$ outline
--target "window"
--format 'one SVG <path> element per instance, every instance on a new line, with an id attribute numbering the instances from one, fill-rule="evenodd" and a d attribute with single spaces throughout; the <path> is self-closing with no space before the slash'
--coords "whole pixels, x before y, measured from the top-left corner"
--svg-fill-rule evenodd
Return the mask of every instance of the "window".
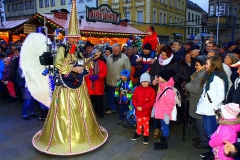
<path id="1" fill-rule="evenodd" d="M 142 23 L 143 21 L 143 11 L 137 11 L 137 23 Z"/>
<path id="2" fill-rule="evenodd" d="M 65 5 L 66 4 L 65 0 L 61 0 L 61 5 Z"/>
<path id="3" fill-rule="evenodd" d="M 51 0 L 51 6 L 55 6 L 55 0 Z"/>
<path id="4" fill-rule="evenodd" d="M 162 24 L 162 13 L 160 13 L 159 18 L 159 23 Z"/>
<path id="5" fill-rule="evenodd" d="M 18 3 L 16 9 L 16 10 L 20 10 L 20 3 Z"/>
<path id="6" fill-rule="evenodd" d="M 7 7 L 9 13 L 11 10 L 11 6 L 9 5 Z"/>
<path id="7" fill-rule="evenodd" d="M 226 5 L 227 7 L 226 3 L 220 3 L 220 5 L 217 4 L 216 9 L 216 16 L 225 16 L 226 14 L 225 10 L 226 12 Z M 228 8 L 228 10 L 229 10 L 229 9 Z"/>
<path id="8" fill-rule="evenodd" d="M 72 0 L 68 0 L 70 1 L 67 3 L 72 3 Z"/>
<path id="9" fill-rule="evenodd" d="M 192 14 L 192 22 L 194 22 L 194 14 Z"/>
<path id="10" fill-rule="evenodd" d="M 201 20 L 199 15 L 198 18 L 198 24 L 201 24 Z"/>
<path id="11" fill-rule="evenodd" d="M 198 21 L 198 16 L 196 14 L 195 19 L 195 23 L 199 22 Z"/>
<path id="12" fill-rule="evenodd" d="M 169 1 L 169 6 L 172 7 L 172 0 Z"/>
<path id="13" fill-rule="evenodd" d="M 210 14 L 210 16 L 212 16 L 214 15 L 214 5 L 210 5 L 209 9 L 210 8 L 209 10 Z"/>
<path id="14" fill-rule="evenodd" d="M 45 7 L 49 7 L 49 0 L 45 0 Z"/>
<path id="15" fill-rule="evenodd" d="M 230 3 L 227 3 L 226 8 L 226 16 L 229 16 L 230 14 Z"/>
<path id="16" fill-rule="evenodd" d="M 180 8 L 180 0 L 178 0 L 178 4 L 177 8 L 181 9 Z"/>
<path id="17" fill-rule="evenodd" d="M 177 22 L 179 25 L 180 19 L 179 17 Z"/>
<path id="18" fill-rule="evenodd" d="M 188 20 L 190 23 L 190 12 L 188 12 Z"/>
<path id="19" fill-rule="evenodd" d="M 24 10 L 24 3 L 21 3 L 21 10 Z"/>
<path id="20" fill-rule="evenodd" d="M 188 34 L 190 34 L 190 27 L 188 25 Z"/>
<path id="21" fill-rule="evenodd" d="M 174 22 L 176 26 L 177 21 L 176 17 L 174 17 Z"/>
<path id="22" fill-rule="evenodd" d="M 15 4 L 12 4 L 12 11 L 13 11 L 17 10 L 15 8 Z"/>
<path id="23" fill-rule="evenodd" d="M 185 3 L 183 1 L 182 6 L 182 10 L 185 10 Z"/>
<path id="24" fill-rule="evenodd" d="M 168 25 L 172 25 L 172 16 L 170 14 L 169 18 L 169 22 L 170 24 Z"/>
<path id="25" fill-rule="evenodd" d="M 79 3 L 83 3 L 85 1 L 83 0 L 79 0 Z"/>
<path id="26" fill-rule="evenodd" d="M 43 0 L 39 0 L 39 8 L 43 8 Z"/>
<path id="27" fill-rule="evenodd" d="M 25 4 L 25 9 L 29 9 L 29 5 L 27 1 Z"/>
<path id="28" fill-rule="evenodd" d="M 33 2 L 31 0 L 29 3 L 30 6 L 29 6 L 32 10 L 34 7 Z"/>
<path id="29" fill-rule="evenodd" d="M 130 12 L 127 12 L 127 18 L 130 22 L 131 20 L 131 16 Z M 130 23 L 129 21 L 128 24 Z"/>
<path id="30" fill-rule="evenodd" d="M 166 14 L 164 14 L 163 17 L 163 24 L 166 24 Z"/>
<path id="31" fill-rule="evenodd" d="M 108 4 L 108 0 L 104 0 L 104 4 Z"/>
<path id="32" fill-rule="evenodd" d="M 153 23 L 156 23 L 156 11 L 154 11 L 153 14 Z"/>

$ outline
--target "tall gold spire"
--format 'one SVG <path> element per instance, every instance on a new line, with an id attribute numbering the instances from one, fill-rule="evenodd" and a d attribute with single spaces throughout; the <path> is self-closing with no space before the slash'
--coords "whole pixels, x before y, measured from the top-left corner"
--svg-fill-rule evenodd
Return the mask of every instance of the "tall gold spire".
<path id="1" fill-rule="evenodd" d="M 78 18 L 77 13 L 76 0 L 72 0 L 72 4 L 70 17 L 68 31 L 68 35 L 67 33 L 66 37 L 81 37 L 80 32 L 78 25 Z"/>

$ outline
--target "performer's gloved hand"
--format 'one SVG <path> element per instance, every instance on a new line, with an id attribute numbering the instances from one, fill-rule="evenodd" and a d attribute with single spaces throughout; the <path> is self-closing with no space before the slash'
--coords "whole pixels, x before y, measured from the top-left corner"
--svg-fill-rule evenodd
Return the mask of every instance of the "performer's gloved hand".
<path id="1" fill-rule="evenodd" d="M 164 114 L 164 122 L 167 124 L 169 124 L 169 116 L 166 114 Z"/>
<path id="2" fill-rule="evenodd" d="M 89 77 L 92 82 L 93 80 L 93 82 L 99 79 L 99 76 L 97 75 L 93 75 Z"/>

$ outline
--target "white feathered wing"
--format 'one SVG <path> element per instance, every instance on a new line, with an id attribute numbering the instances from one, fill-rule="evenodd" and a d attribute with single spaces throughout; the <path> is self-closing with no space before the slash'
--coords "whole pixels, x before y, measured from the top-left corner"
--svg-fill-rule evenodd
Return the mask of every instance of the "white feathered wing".
<path id="1" fill-rule="evenodd" d="M 51 90 L 49 87 L 49 79 L 48 75 L 43 77 L 42 72 L 44 71 L 45 67 L 40 64 L 39 57 L 41 55 L 47 50 L 46 45 L 46 36 L 40 33 L 32 33 L 27 36 L 27 37 L 22 46 L 20 54 L 20 67 L 22 68 L 23 74 L 25 78 L 27 86 L 32 96 L 38 101 L 42 103 L 47 106 L 50 106 L 51 102 L 50 93 L 51 95 Z"/>

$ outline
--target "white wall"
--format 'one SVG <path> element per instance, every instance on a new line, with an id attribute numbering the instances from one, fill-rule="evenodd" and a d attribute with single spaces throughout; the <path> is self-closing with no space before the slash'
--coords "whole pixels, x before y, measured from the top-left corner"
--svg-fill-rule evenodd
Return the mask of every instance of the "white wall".
<path id="1" fill-rule="evenodd" d="M 193 35 L 196 35 L 195 30 L 195 28 L 199 28 L 199 33 L 197 30 L 197 34 L 201 35 L 202 29 L 201 30 L 201 25 L 202 13 L 198 11 L 188 8 L 186 8 L 186 39 L 190 38 L 190 35 L 192 35 L 192 28 L 194 28 L 193 33 Z M 194 15 L 194 20 L 192 23 L 192 15 Z M 200 20 L 196 21 L 196 16 L 197 14 L 197 19 L 198 19 Z M 190 27 L 190 31 L 188 31 L 188 27 Z M 190 14 L 190 22 L 189 19 L 189 12 Z"/>

